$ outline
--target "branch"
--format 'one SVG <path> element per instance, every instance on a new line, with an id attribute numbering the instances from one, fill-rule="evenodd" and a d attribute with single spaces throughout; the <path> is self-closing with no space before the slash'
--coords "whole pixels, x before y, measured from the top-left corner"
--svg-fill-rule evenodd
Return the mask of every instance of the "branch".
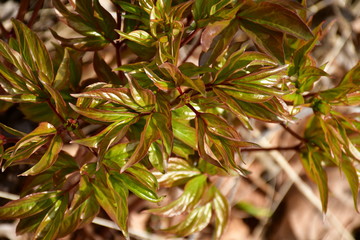
<path id="1" fill-rule="evenodd" d="M 293 130 L 283 123 L 280 123 L 281 126 L 294 137 L 301 141 L 302 142 L 307 142 L 307 139 L 304 138 L 300 136 L 300 135 L 293 131 Z"/>
<path id="2" fill-rule="evenodd" d="M 274 151 L 272 150 L 281 151 L 299 151 L 302 144 L 303 143 L 300 143 L 294 146 L 284 147 L 277 146 L 279 147 L 258 148 L 244 148 L 240 150 L 242 151 L 250 152 L 255 151 Z"/>

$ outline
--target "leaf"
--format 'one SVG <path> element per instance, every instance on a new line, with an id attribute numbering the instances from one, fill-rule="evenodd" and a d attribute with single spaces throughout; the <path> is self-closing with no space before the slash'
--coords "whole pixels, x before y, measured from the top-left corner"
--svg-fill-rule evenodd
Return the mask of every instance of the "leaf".
<path id="1" fill-rule="evenodd" d="M 126 189 L 118 182 L 110 180 L 113 179 L 109 175 L 104 173 L 101 168 L 96 174 L 96 181 L 93 182 L 95 196 L 98 202 L 108 215 L 120 228 L 126 238 L 128 238 L 127 217 L 128 213 L 127 200 L 128 193 Z"/>
<path id="2" fill-rule="evenodd" d="M 154 84 L 157 87 L 161 90 L 165 91 L 169 91 L 169 90 L 174 88 L 175 86 L 173 82 L 167 81 L 161 78 L 154 72 L 149 68 L 145 66 L 144 69 L 144 71 L 148 77 Z"/>
<path id="3" fill-rule="evenodd" d="M 140 164 L 136 164 L 130 168 L 128 168 L 126 172 L 128 173 L 138 181 L 142 183 L 145 186 L 154 192 L 156 192 L 158 189 L 158 182 L 156 178 L 147 168 Z"/>
<path id="4" fill-rule="evenodd" d="M 74 196 L 71 202 L 71 204 L 69 210 L 70 211 L 74 211 L 88 199 L 93 193 L 93 189 L 88 177 L 86 175 L 82 175 L 80 179 L 80 181 L 78 185 L 79 187 Z"/>
<path id="5" fill-rule="evenodd" d="M 58 199 L 53 205 L 53 206 L 48 212 L 36 230 L 35 234 L 34 235 L 34 239 L 48 240 L 52 240 L 56 237 L 59 230 L 59 226 L 62 222 L 66 208 L 67 208 L 68 200 L 68 195 L 65 195 Z"/>
<path id="6" fill-rule="evenodd" d="M 159 113 L 153 113 L 152 118 L 152 120 L 157 128 L 164 147 L 164 151 L 162 152 L 166 153 L 165 158 L 167 160 L 171 154 L 173 145 L 173 139 L 174 137 L 171 124 L 171 115 L 169 115 L 169 119 L 165 114 Z"/>
<path id="7" fill-rule="evenodd" d="M 41 122 L 37 128 L 36 128 L 30 133 L 25 136 L 16 143 L 14 150 L 13 155 L 24 145 L 30 141 L 32 141 L 32 139 L 37 138 L 44 136 L 51 135 L 56 133 L 56 128 L 52 125 L 50 123 L 42 122 L 42 124 Z"/>
<path id="8" fill-rule="evenodd" d="M 24 78 L 25 82 L 29 83 L 30 90 L 31 89 L 37 89 L 34 87 L 36 84 L 35 77 L 29 65 L 26 64 L 23 60 L 20 54 L 13 49 L 11 47 L 1 40 L 0 41 L 0 50 L 1 56 L 5 58 L 8 62 L 12 64 L 20 71 Z M 15 82 L 20 83 L 19 87 L 20 86 L 25 84 L 20 82 L 21 77 L 18 75 L 11 72 L 8 68 L 4 67 L 0 64 L 0 68 L 2 73 L 5 73 L 5 78 L 6 76 L 9 80 L 10 78 Z"/>
<path id="9" fill-rule="evenodd" d="M 51 86 L 45 82 L 43 80 L 41 72 L 39 75 L 43 85 L 46 90 L 54 101 L 55 105 L 56 112 L 60 115 L 65 119 L 67 119 L 67 107 L 66 103 L 63 98 L 60 92 L 56 89 Z"/>
<path id="10" fill-rule="evenodd" d="M 243 31 L 255 42 L 256 46 L 266 53 L 270 55 L 275 57 L 280 63 L 284 63 L 284 59 L 283 38 L 284 38 L 283 33 L 271 30 L 261 25 L 248 21 L 244 19 L 240 19 L 240 26 Z"/>
<path id="11" fill-rule="evenodd" d="M 321 165 L 322 157 L 318 152 L 313 152 L 315 151 L 311 149 L 310 148 L 308 152 L 305 157 L 304 153 L 302 157 L 302 162 L 304 167 L 309 175 L 316 183 L 318 187 L 320 194 L 321 201 L 322 205 L 322 209 L 324 213 L 327 211 L 328 195 L 327 177 L 326 173 L 322 167 Z"/>
<path id="12" fill-rule="evenodd" d="M 163 231 L 175 233 L 180 236 L 187 236 L 195 232 L 201 231 L 202 230 L 209 224 L 211 217 L 212 213 L 211 212 L 211 203 L 208 203 L 203 206 L 201 206 L 193 210 L 183 221 L 176 225 L 166 229 Z"/>
<path id="13" fill-rule="evenodd" d="M 25 93 L 36 93 L 40 92 L 40 88 L 36 85 L 30 80 L 17 74 L 17 73 L 13 71 L 4 65 L 0 63 L 0 71 L 1 75 L 0 82 L 2 86 L 6 92 L 12 95 L 16 94 Z M 0 51 L 4 57 L 5 57 L 1 51 L 6 51 L 6 50 L 10 51 L 10 48 L 1 49 L 3 43 L 0 40 Z M 9 54 L 11 53 L 8 53 L 11 57 L 14 58 L 16 57 Z M 17 60 L 12 60 L 15 61 Z"/>
<path id="14" fill-rule="evenodd" d="M 0 207 L 0 219 L 13 219 L 29 217 L 41 212 L 51 207 L 58 199 L 60 191 L 50 191 L 46 192 L 43 192 L 31 194 L 17 200 L 11 201 L 4 205 Z"/>
<path id="15" fill-rule="evenodd" d="M 151 47 L 154 45 L 155 41 L 151 35 L 147 32 L 143 30 L 136 30 L 129 33 L 126 33 L 119 30 L 116 30 L 116 32 L 118 32 L 122 39 L 127 39 L 136 43 L 142 45 L 146 47 Z"/>
<path id="16" fill-rule="evenodd" d="M 140 106 L 145 109 L 148 109 L 153 107 L 156 101 L 156 98 L 154 94 L 151 90 L 145 89 L 140 86 L 136 80 L 131 77 L 129 77 L 130 93 L 136 103 Z"/>
<path id="17" fill-rule="evenodd" d="M 78 229 L 90 224 L 97 215 L 99 213 L 100 207 L 97 201 L 96 200 L 95 196 L 91 196 L 83 202 L 78 208 L 73 211 L 67 210 L 61 223 L 60 228 L 58 234 L 58 238 L 64 237 L 69 234 L 70 234 Z"/>
<path id="18" fill-rule="evenodd" d="M 131 157 L 138 143 L 136 142 L 129 142 L 125 143 L 120 143 L 115 145 L 108 150 L 105 155 L 103 160 L 103 164 L 112 169 L 120 171 L 121 167 L 125 165 L 126 161 L 127 160 Z"/>
<path id="19" fill-rule="evenodd" d="M 197 146 L 196 139 L 196 133 L 195 129 L 189 126 L 182 121 L 178 119 L 172 118 L 172 124 L 174 137 L 180 140 L 186 144 L 194 149 L 196 149 L 196 144 Z"/>
<path id="20" fill-rule="evenodd" d="M 358 200 L 359 184 L 359 179 L 356 168 L 354 166 L 352 162 L 351 162 L 349 158 L 345 157 L 343 161 L 342 161 L 340 165 L 341 169 L 344 173 L 350 186 L 350 188 L 352 193 L 354 204 L 356 211 L 358 211 L 357 200 Z"/>
<path id="21" fill-rule="evenodd" d="M 71 94 L 71 96 L 76 97 L 80 97 L 96 99 L 108 101 L 122 105 L 131 108 L 135 110 L 140 110 L 141 108 L 133 98 L 128 88 L 99 88 L 101 89 L 97 89 L 81 93 L 75 94 Z"/>
<path id="22" fill-rule="evenodd" d="M 128 190 L 123 186 L 121 181 L 116 181 L 116 179 L 112 176 L 114 175 L 109 175 L 107 179 L 107 183 L 110 188 L 113 195 L 115 208 L 116 212 L 112 213 L 116 215 L 117 223 L 126 238 L 128 238 L 127 227 L 128 211 L 128 200 L 127 202 L 128 194 Z"/>
<path id="23" fill-rule="evenodd" d="M 159 176 L 158 178 L 158 182 L 164 187 L 171 187 L 186 183 L 189 179 L 201 174 L 201 172 L 197 168 L 190 166 L 188 162 L 182 159 L 178 158 L 170 158 L 169 161 L 166 173 Z"/>
<path id="24" fill-rule="evenodd" d="M 22 36 L 26 43 L 22 48 L 28 48 L 29 52 L 33 59 L 31 59 L 38 70 L 45 74 L 50 81 L 49 84 L 54 80 L 53 68 L 51 59 L 47 50 L 45 46 L 36 34 L 35 34 L 23 23 L 19 21 L 14 19 L 12 22 L 14 26 L 15 31 L 19 40 Z"/>
<path id="25" fill-rule="evenodd" d="M 159 215 L 170 217 L 176 216 L 182 214 L 195 208 L 199 202 L 205 190 L 206 186 L 206 179 L 207 179 L 205 175 L 198 175 L 193 178 L 186 183 L 183 194 L 179 198 L 167 205 L 163 207 L 159 208 L 146 210 L 146 212 L 154 214 Z"/>
<path id="26" fill-rule="evenodd" d="M 215 229 L 214 233 L 213 233 L 216 239 L 220 239 L 221 236 L 224 232 L 226 226 L 227 226 L 230 210 L 229 205 L 227 200 L 216 187 L 212 187 L 214 188 L 214 197 L 212 201 L 212 207 L 215 213 Z"/>
<path id="27" fill-rule="evenodd" d="M 263 25 L 273 29 L 275 29 L 302 39 L 309 40 L 313 37 L 311 30 L 309 28 L 295 12 L 291 11 L 286 8 L 274 3 L 268 2 L 259 2 L 261 3 L 255 4 L 243 11 L 240 11 L 239 16 L 255 23 Z"/>
<path id="28" fill-rule="evenodd" d="M 231 112 L 233 112 L 236 116 L 242 123 L 246 128 L 252 130 L 252 127 L 248 118 L 245 113 L 237 102 L 229 95 L 224 92 L 218 88 L 213 88 L 214 93 L 218 96 L 223 103 L 229 108 Z"/>
<path id="29" fill-rule="evenodd" d="M 124 186 L 138 197 L 148 201 L 154 202 L 158 202 L 162 200 L 162 198 L 159 198 L 155 192 L 144 185 L 136 179 L 130 175 L 126 173 L 121 174 L 117 172 L 113 172 L 110 176 L 110 179 L 113 179 L 114 182 L 122 183 L 122 186 Z"/>
<path id="30" fill-rule="evenodd" d="M 78 107 L 70 103 L 69 102 L 70 107 L 75 111 L 80 114 L 94 120 L 105 122 L 117 122 L 127 120 L 130 118 L 134 118 L 139 115 L 136 113 L 128 112 L 124 111 L 124 109 L 119 108 L 119 112 L 118 110 L 117 112 L 115 108 L 114 111 L 98 109 L 96 108 L 84 108 Z"/>
<path id="31" fill-rule="evenodd" d="M 140 161 L 145 157 L 150 147 L 151 143 L 158 139 L 160 136 L 160 134 L 152 119 L 152 115 L 150 115 L 146 117 L 146 123 L 144 128 L 141 134 L 139 143 L 136 148 L 133 154 L 123 167 L 121 168 L 121 172 L 123 172 L 128 168 Z"/>
<path id="32" fill-rule="evenodd" d="M 162 149 L 160 145 L 160 144 L 155 141 L 150 146 L 148 152 L 148 157 L 151 164 L 154 168 L 163 173 L 165 172 L 166 166 L 166 159 L 164 159 L 164 154 L 162 153 Z"/>
<path id="33" fill-rule="evenodd" d="M 108 45 L 110 43 L 102 36 L 96 35 L 94 36 L 90 35 L 90 36 L 74 38 L 67 39 L 62 37 L 57 34 L 54 30 L 50 29 L 51 32 L 55 39 L 59 40 L 63 46 L 70 47 L 76 50 L 81 51 L 97 51 L 102 49 Z"/>
<path id="34" fill-rule="evenodd" d="M 51 141 L 49 146 L 47 150 L 43 156 L 41 158 L 33 167 L 21 174 L 21 176 L 36 175 L 46 170 L 52 166 L 55 162 L 57 159 L 59 153 L 62 149 L 63 143 L 61 136 L 56 134 Z"/>
<path id="35" fill-rule="evenodd" d="M 56 74 L 53 84 L 53 87 L 56 89 L 60 89 L 68 84 L 69 84 L 71 72 L 70 69 L 71 59 L 70 55 L 69 50 L 68 48 L 65 48 L 64 53 L 64 55 Z"/>

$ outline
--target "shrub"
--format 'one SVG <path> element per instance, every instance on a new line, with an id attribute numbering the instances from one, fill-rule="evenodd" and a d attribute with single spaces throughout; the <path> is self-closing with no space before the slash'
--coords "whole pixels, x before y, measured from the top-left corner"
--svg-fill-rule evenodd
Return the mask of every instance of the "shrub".
<path id="1" fill-rule="evenodd" d="M 145 210 L 149 213 L 166 217 L 185 215 L 184 221 L 162 230 L 180 236 L 186 236 L 203 229 L 211 223 L 214 227 L 213 235 L 216 240 L 222 235 L 230 212 L 228 200 L 214 184 L 213 176 L 250 174 L 242 164 L 241 151 L 263 150 L 258 144 L 249 142 L 239 134 L 238 128 L 254 129 L 253 120 L 276 123 L 287 129 L 301 142 L 290 149 L 297 151 L 308 175 L 318 186 L 324 213 L 327 208 L 328 191 L 325 165 L 337 166 L 345 175 L 352 191 L 356 208 L 359 181 L 354 163 L 360 161 L 360 154 L 357 147 L 360 122 L 337 110 L 338 106 L 359 105 L 360 63 L 351 69 L 336 86 L 328 89 L 317 89 L 313 86 L 327 76 L 323 66 L 318 67 L 310 54 L 322 38 L 322 25 L 310 29 L 306 16 L 306 8 L 294 1 L 279 0 L 211 1 L 190 1 L 140 0 L 131 2 L 112 0 L 114 12 L 106 10 L 98 0 L 79 0 L 67 6 L 59 0 L 53 0 L 53 4 L 66 24 L 77 33 L 77 37 L 67 38 L 52 30 L 53 35 L 58 41 L 50 55 L 42 40 L 28 27 L 33 24 L 18 18 L 12 20 L 14 36 L 9 33 L 0 44 L 0 79 L 3 92 L 0 99 L 10 104 L 2 104 L 3 109 L 15 104 L 28 119 L 39 123 L 29 134 L 1 124 L 1 128 L 10 135 L 2 138 L 1 153 L 3 171 L 14 165 L 25 165 L 29 168 L 20 175 L 29 178 L 19 200 L 11 201 L 0 208 L 0 219 L 21 219 L 16 230 L 21 234 L 31 231 L 34 239 L 53 239 L 65 236 L 93 220 L 102 208 L 118 226 L 125 237 L 129 238 L 127 223 L 128 211 L 127 200 L 130 193 L 147 201 L 158 203 L 166 196 L 158 196 L 158 188 L 183 188 L 180 198 L 164 206 Z M 296 121 L 295 115 L 305 108 L 311 108 L 313 112 L 303 134 L 290 131 L 287 125 Z M 94 66 L 93 79 L 82 80 L 83 57 L 86 52 Z M 102 58 L 103 49 L 115 51 L 117 67 L 113 67 Z M 78 146 L 75 154 L 71 155 L 64 151 L 64 145 Z M 197 62 L 188 60 L 201 46 L 201 53 Z M 246 45 L 239 35 L 250 38 Z"/>

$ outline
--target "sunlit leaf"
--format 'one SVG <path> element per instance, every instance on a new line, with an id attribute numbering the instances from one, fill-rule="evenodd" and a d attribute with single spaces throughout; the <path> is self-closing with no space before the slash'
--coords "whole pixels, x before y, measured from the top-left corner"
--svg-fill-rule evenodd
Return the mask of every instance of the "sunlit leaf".
<path id="1" fill-rule="evenodd" d="M 58 199 L 60 191 L 51 191 L 45 192 L 35 193 L 24 197 L 17 200 L 11 201 L 5 205 L 0 207 L 0 219 L 14 219 L 27 217 L 32 216 L 51 207 Z"/>
<path id="2" fill-rule="evenodd" d="M 68 195 L 65 195 L 58 199 L 49 210 L 42 221 L 37 228 L 35 233 L 34 234 L 34 239 L 52 240 L 56 237 L 59 230 L 59 226 L 61 223 L 63 219 L 65 211 L 67 207 L 68 201 Z"/>
<path id="3" fill-rule="evenodd" d="M 206 186 L 206 175 L 198 175 L 193 178 L 186 183 L 183 194 L 179 198 L 167 205 L 163 207 L 154 209 L 147 210 L 146 212 L 169 217 L 179 215 L 187 211 L 191 210 L 197 205 L 201 198 L 205 190 Z"/>
<path id="4" fill-rule="evenodd" d="M 21 174 L 22 176 L 35 175 L 36 175 L 44 171 L 52 166 L 57 159 L 57 157 L 62 148 L 63 144 L 63 143 L 62 139 L 60 135 L 55 135 L 51 141 L 49 146 L 47 150 L 38 163 L 37 163 L 31 168 L 25 172 Z"/>

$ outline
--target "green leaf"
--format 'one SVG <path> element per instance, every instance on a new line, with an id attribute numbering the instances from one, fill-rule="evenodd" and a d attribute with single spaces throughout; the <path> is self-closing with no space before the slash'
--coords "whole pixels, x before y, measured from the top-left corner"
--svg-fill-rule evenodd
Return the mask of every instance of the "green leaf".
<path id="1" fill-rule="evenodd" d="M 36 128 L 30 133 L 25 136 L 20 140 L 16 143 L 13 154 L 14 155 L 18 149 L 20 149 L 22 146 L 31 141 L 35 138 L 39 138 L 39 137 L 51 135 L 56 133 L 56 128 L 52 125 L 50 123 L 42 122 L 42 124 L 41 122 L 37 128 Z"/>
<path id="2" fill-rule="evenodd" d="M 52 166 L 55 162 L 57 159 L 58 155 L 62 148 L 63 144 L 63 142 L 61 136 L 56 134 L 51 141 L 49 146 L 46 152 L 45 153 L 37 163 L 31 168 L 25 172 L 21 174 L 21 176 L 36 175 L 46 170 Z"/>
<path id="3" fill-rule="evenodd" d="M 165 91 L 169 91 L 169 90 L 174 88 L 175 86 L 173 82 L 168 81 L 161 78 L 154 72 L 149 68 L 148 67 L 144 67 L 144 71 L 148 77 L 154 84 L 157 87 L 161 90 Z"/>
<path id="4" fill-rule="evenodd" d="M 128 194 L 127 190 L 118 182 L 112 180 L 111 176 L 103 172 L 103 169 L 100 169 L 96 174 L 96 181 L 93 182 L 95 196 L 97 200 L 100 205 L 114 222 L 118 225 L 126 238 L 128 236 L 127 219 L 128 212 L 127 199 Z"/>
<path id="5" fill-rule="evenodd" d="M 129 33 L 126 33 L 119 30 L 116 30 L 116 32 L 118 32 L 122 39 L 127 39 L 136 43 L 142 45 L 146 47 L 151 47 L 154 45 L 155 41 L 155 39 L 147 32 L 143 30 L 136 30 Z"/>
<path id="6" fill-rule="evenodd" d="M 270 2 L 261 2 L 254 5 L 239 13 L 238 16 L 239 16 L 255 23 L 263 25 L 273 29 L 275 29 L 302 39 L 309 40 L 313 37 L 311 30 L 309 28 L 295 12 L 291 11 L 284 7 Z"/>
<path id="7" fill-rule="evenodd" d="M 214 235 L 216 239 L 220 239 L 221 236 L 224 232 L 225 228 L 227 225 L 230 212 L 230 209 L 229 204 L 227 200 L 216 187 L 212 187 L 214 190 L 214 197 L 212 201 L 212 207 L 215 213 L 215 230 Z"/>
<path id="8" fill-rule="evenodd" d="M 130 174 L 138 181 L 142 183 L 145 186 L 154 192 L 156 192 L 158 189 L 158 182 L 156 178 L 147 168 L 140 164 L 136 164 L 130 168 L 128 168 L 126 172 Z"/>
<path id="9" fill-rule="evenodd" d="M 158 178 L 158 182 L 164 187 L 171 187 L 186 183 L 189 179 L 201 174 L 201 172 L 197 168 L 190 166 L 188 162 L 182 159 L 178 158 L 170 158 L 169 161 L 166 173 L 159 176 Z"/>
<path id="10" fill-rule="evenodd" d="M 8 133 L 18 137 L 23 137 L 27 134 L 23 132 L 22 132 L 10 127 L 5 125 L 6 124 L 0 123 L 0 128 L 1 128 Z"/>
<path id="11" fill-rule="evenodd" d="M 196 139 L 196 133 L 195 129 L 191 127 L 184 122 L 179 119 L 177 119 L 173 117 L 172 120 L 172 124 L 174 137 L 180 140 L 186 144 L 194 149 L 196 149 L 196 144 L 197 146 Z"/>
<path id="12" fill-rule="evenodd" d="M 350 160 L 349 158 L 345 157 L 341 163 L 340 165 L 341 169 L 344 173 L 350 186 L 353 198 L 355 210 L 358 211 L 357 200 L 358 200 L 359 184 L 359 177 L 357 173 L 357 171 L 353 164 Z"/>
<path id="13" fill-rule="evenodd" d="M 283 42 L 284 34 L 280 32 L 274 31 L 263 26 L 241 18 L 240 22 L 240 26 L 243 31 L 255 42 L 256 46 L 266 53 L 270 55 L 275 57 L 280 63 L 284 63 L 284 55 Z"/>
<path id="14" fill-rule="evenodd" d="M 142 88 L 136 80 L 131 77 L 129 77 L 130 93 L 136 103 L 140 106 L 145 109 L 148 109 L 153 107 L 156 101 L 156 98 L 153 92 L 150 90 Z"/>
<path id="15" fill-rule="evenodd" d="M 88 177 L 83 175 L 80 177 L 79 187 L 74 196 L 71 202 L 71 207 L 70 205 L 69 211 L 74 211 L 88 199 L 93 193 L 93 189 Z"/>
<path id="16" fill-rule="evenodd" d="M 118 180 L 112 176 L 114 175 L 109 175 L 107 179 L 107 183 L 111 190 L 111 191 L 114 201 L 115 212 L 111 214 L 116 214 L 117 223 L 126 238 L 128 238 L 127 227 L 128 211 L 128 203 L 127 199 L 129 194 L 128 191 L 121 181 L 116 181 Z"/>
<path id="17" fill-rule="evenodd" d="M 78 107 L 70 103 L 69 104 L 70 106 L 73 110 L 82 115 L 95 120 L 105 122 L 117 122 L 127 120 L 130 118 L 134 118 L 139 115 L 136 113 L 128 112 L 124 111 L 124 109 L 119 108 L 119 111 L 115 111 L 118 109 L 114 109 L 114 111 L 98 109 L 96 108 L 84 108 Z"/>
<path id="18" fill-rule="evenodd" d="M 186 183 L 183 194 L 176 200 L 167 205 L 163 207 L 154 209 L 146 210 L 146 212 L 159 215 L 170 217 L 176 216 L 182 214 L 195 208 L 199 202 L 206 188 L 206 181 L 207 179 L 205 175 L 198 175 L 193 178 Z"/>
<path id="19" fill-rule="evenodd" d="M 67 119 L 67 107 L 66 103 L 61 94 L 59 91 L 45 82 L 43 80 L 41 72 L 39 75 L 43 85 L 46 90 L 54 101 L 55 105 L 56 112 L 60 115 L 65 119 Z"/>
<path id="20" fill-rule="evenodd" d="M 158 139 L 160 136 L 159 130 L 157 128 L 152 119 L 152 115 L 148 115 L 150 116 L 146 116 L 146 124 L 141 134 L 139 143 L 136 148 L 133 154 L 126 163 L 121 169 L 121 172 L 123 172 L 128 168 L 140 161 L 145 157 L 148 152 L 148 150 L 150 147 L 151 143 Z"/>
<path id="21" fill-rule="evenodd" d="M 101 100 L 108 101 L 122 105 L 131 108 L 135 110 L 140 110 L 141 108 L 138 104 L 133 98 L 128 88 L 99 88 L 101 89 L 97 89 L 81 93 L 75 94 L 71 94 L 71 96 L 76 97 L 81 97 Z"/>
<path id="22" fill-rule="evenodd" d="M 241 201 L 236 204 L 236 207 L 243 211 L 247 212 L 249 214 L 258 218 L 265 217 L 270 217 L 271 215 L 271 213 L 269 209 L 267 208 L 258 207 L 253 204 L 249 202 Z"/>
<path id="23" fill-rule="evenodd" d="M 65 195 L 60 198 L 54 203 L 52 208 L 47 213 L 42 221 L 39 225 L 34 235 L 34 239 L 49 240 L 55 239 L 60 228 L 59 227 L 62 222 L 66 208 L 67 208 L 68 200 L 68 195 Z"/>
<path id="24" fill-rule="evenodd" d="M 126 162 L 132 155 L 135 149 L 138 144 L 137 142 L 130 142 L 126 143 L 120 143 L 115 145 L 108 150 L 105 155 L 103 160 L 103 164 L 104 164 L 108 167 L 115 170 L 120 170 L 122 166 L 124 166 Z"/>
<path id="25" fill-rule="evenodd" d="M 51 59 L 47 50 L 45 46 L 38 36 L 31 31 L 25 24 L 19 21 L 14 19 L 12 20 L 14 27 L 15 31 L 17 34 L 18 39 L 23 38 L 27 44 L 22 47 L 24 48 L 28 48 L 27 52 L 31 54 L 32 59 L 31 59 L 36 67 L 36 69 L 40 71 L 47 76 L 47 78 L 50 80 L 49 85 L 54 79 L 53 67 Z"/>
<path id="26" fill-rule="evenodd" d="M 16 152 L 14 152 L 15 146 L 6 149 L 5 153 L 3 156 L 5 160 L 6 158 L 6 162 L 7 163 L 3 164 L 3 170 L 12 165 L 15 165 L 16 163 L 25 159 L 27 159 L 41 147 L 46 144 L 49 140 L 48 138 L 33 138 L 32 140 L 26 143 L 19 149 L 18 148 Z"/>
<path id="27" fill-rule="evenodd" d="M 8 68 L 4 67 L 0 64 L 0 68 L 2 73 L 6 73 L 4 75 L 8 79 L 12 79 L 15 84 L 15 80 L 18 84 L 21 84 L 19 86 L 24 86 L 25 82 L 30 84 L 23 89 L 25 89 L 29 87 L 29 91 L 31 89 L 36 89 L 35 84 L 36 86 L 36 79 L 29 65 L 26 64 L 23 60 L 20 54 L 11 48 L 11 47 L 1 40 L 0 41 L 0 50 L 1 56 L 5 58 L 8 62 L 12 64 L 20 71 L 23 76 L 25 81 L 21 83 L 20 82 L 22 78 L 18 75 L 11 72 Z"/>
<path id="28" fill-rule="evenodd" d="M 113 183 L 114 182 L 122 183 L 122 186 L 124 186 L 138 197 L 148 201 L 154 202 L 158 202 L 162 200 L 162 197 L 159 198 L 155 192 L 151 189 L 150 189 L 135 178 L 132 176 L 126 173 L 121 174 L 117 172 L 113 172 L 110 176 L 110 179 L 113 179 Z"/>
<path id="29" fill-rule="evenodd" d="M 108 45 L 110 43 L 102 36 L 96 35 L 94 36 L 90 35 L 90 36 L 74 38 L 67 39 L 62 37 L 57 34 L 54 30 L 50 29 L 51 32 L 54 37 L 55 38 L 60 41 L 63 46 L 70 47 L 76 50 L 81 51 L 97 51 L 102 49 Z"/>
<path id="30" fill-rule="evenodd" d="M 195 232 L 197 232 L 203 230 L 209 223 L 212 215 L 211 210 L 211 203 L 208 203 L 203 206 L 198 207 L 192 211 L 190 213 L 185 219 L 178 224 L 169 228 L 165 229 L 163 231 L 175 233 L 180 236 L 187 236 Z"/>
<path id="31" fill-rule="evenodd" d="M 41 212 L 51 207 L 58 199 L 60 191 L 51 191 L 47 192 L 43 192 L 31 194 L 17 200 L 11 201 L 5 205 L 0 207 L 0 219 L 13 219 L 29 217 Z"/>
<path id="32" fill-rule="evenodd" d="M 322 208 L 323 212 L 327 212 L 328 194 L 327 177 L 326 173 L 322 167 L 321 164 L 322 159 L 323 161 L 323 156 L 321 156 L 318 152 L 314 152 L 314 150 L 313 149 L 309 149 L 308 153 L 306 155 L 302 153 L 302 162 L 305 169 L 311 178 L 312 179 L 314 180 L 318 187 L 320 193 L 320 197 L 322 205 Z"/>
<path id="33" fill-rule="evenodd" d="M 72 211 L 68 209 L 65 214 L 60 226 L 60 227 L 57 238 L 61 238 L 72 233 L 78 229 L 90 224 L 97 215 L 99 213 L 100 207 L 97 201 L 96 200 L 95 196 L 92 195 L 82 203 L 79 207 Z"/>
<path id="34" fill-rule="evenodd" d="M 64 53 L 64 55 L 56 74 L 53 84 L 53 87 L 56 89 L 60 89 L 66 86 L 69 82 L 71 73 L 70 68 L 70 63 L 71 59 L 68 48 L 65 48 Z"/>
<path id="35" fill-rule="evenodd" d="M 162 153 L 162 149 L 160 144 L 155 141 L 150 146 L 148 152 L 148 157 L 151 164 L 154 168 L 163 173 L 165 172 L 166 166 L 166 159 L 164 158 L 164 154 Z"/>
<path id="36" fill-rule="evenodd" d="M 228 107 L 230 111 L 236 115 L 236 116 L 242 123 L 246 128 L 252 130 L 252 127 L 248 118 L 245 113 L 240 106 L 231 96 L 227 94 L 223 91 L 218 88 L 213 88 L 214 93 L 218 96 L 223 103 Z"/>
<path id="37" fill-rule="evenodd" d="M 171 154 L 173 145 L 173 139 L 174 137 L 171 124 L 171 115 L 167 116 L 165 114 L 159 113 L 153 113 L 152 118 L 152 120 L 157 128 L 164 147 L 165 159 L 167 160 Z"/>

